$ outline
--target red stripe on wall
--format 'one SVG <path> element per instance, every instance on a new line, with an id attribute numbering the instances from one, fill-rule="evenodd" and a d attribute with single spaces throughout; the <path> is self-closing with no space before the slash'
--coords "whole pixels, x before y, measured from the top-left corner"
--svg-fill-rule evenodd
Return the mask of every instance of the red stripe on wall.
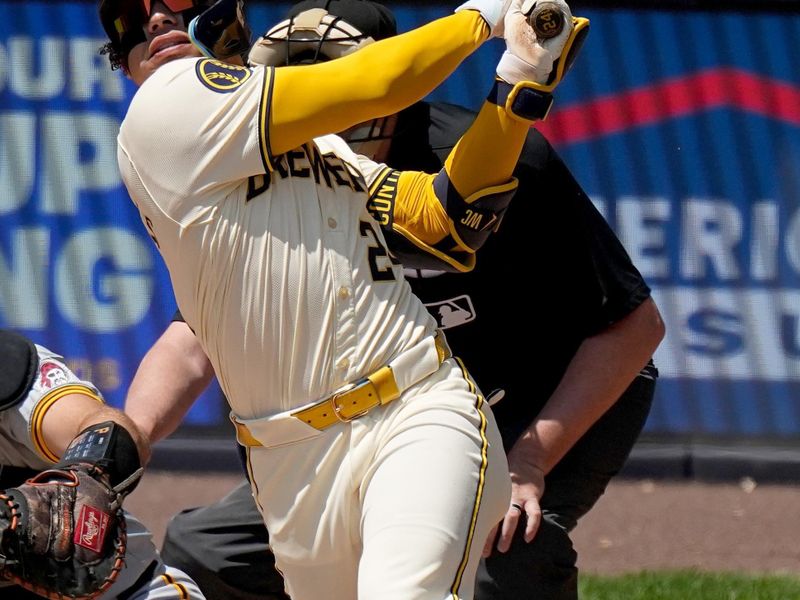
<path id="1" fill-rule="evenodd" d="M 718 68 L 603 97 L 561 108 L 556 104 L 550 118 L 536 126 L 552 143 L 559 145 L 578 143 L 621 132 L 634 127 L 649 125 L 677 117 L 689 115 L 710 109 L 725 107 L 742 110 L 800 126 L 800 90 L 797 86 L 737 69 Z"/>

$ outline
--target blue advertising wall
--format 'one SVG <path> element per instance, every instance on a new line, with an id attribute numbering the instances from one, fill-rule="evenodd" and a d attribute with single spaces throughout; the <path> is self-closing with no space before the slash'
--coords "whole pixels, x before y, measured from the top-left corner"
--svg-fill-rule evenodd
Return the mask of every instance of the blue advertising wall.
<path id="1" fill-rule="evenodd" d="M 662 376 L 647 431 L 652 435 L 800 439 L 800 38 L 800 14 L 591 9 L 581 12 L 592 20 L 592 30 L 578 62 L 558 92 L 552 116 L 540 126 L 610 222 L 652 287 L 669 330 L 655 357 Z M 169 321 L 175 308 L 166 272 L 121 184 L 116 164 L 115 134 L 134 89 L 119 72 L 111 72 L 96 49 L 105 41 L 92 2 L 0 2 L 5 17 L 0 23 L 0 326 L 17 329 L 63 354 L 78 373 L 94 381 L 112 404 L 120 406 L 138 362 Z M 477 108 L 486 92 L 503 43 L 493 40 L 467 61 L 432 97 Z M 213 388 L 191 412 L 188 428 L 227 432 L 226 410 L 218 390 Z M 401 32 L 446 13 L 447 8 L 398 6 L 396 12 Z M 250 4 L 249 15 L 255 31 L 279 20 L 289 4 Z"/>

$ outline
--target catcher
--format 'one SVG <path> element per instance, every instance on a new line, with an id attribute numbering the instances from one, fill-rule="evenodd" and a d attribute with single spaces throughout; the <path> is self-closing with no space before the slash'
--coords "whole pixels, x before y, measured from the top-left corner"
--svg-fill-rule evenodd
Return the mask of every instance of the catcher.
<path id="1" fill-rule="evenodd" d="M 184 572 L 164 566 L 144 526 L 121 509 L 123 499 L 135 488 L 150 453 L 149 445 L 133 422 L 120 411 L 105 405 L 99 391 L 89 382 L 80 380 L 66 365 L 63 358 L 14 331 L 0 329 L 0 587 L 3 600 L 22 600 L 39 596 L 56 599 L 66 598 L 173 599 L 204 598 L 195 583 Z"/>

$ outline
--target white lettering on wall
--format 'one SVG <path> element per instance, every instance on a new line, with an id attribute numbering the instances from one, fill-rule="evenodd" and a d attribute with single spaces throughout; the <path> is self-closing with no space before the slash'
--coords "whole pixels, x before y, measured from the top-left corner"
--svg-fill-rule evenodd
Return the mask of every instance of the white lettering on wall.
<path id="1" fill-rule="evenodd" d="M 635 265 L 643 272 L 647 272 L 653 277 L 665 277 L 669 276 L 670 264 L 666 253 L 667 239 L 664 224 L 671 218 L 671 208 L 668 200 L 661 198 L 649 198 L 633 199 L 624 196 L 617 202 L 617 219 L 620 240 L 628 251 Z"/>
<path id="2" fill-rule="evenodd" d="M 93 94 L 99 91 L 101 100 L 120 101 L 125 98 L 124 79 L 119 72 L 111 71 L 107 57 L 99 55 L 98 49 L 106 42 L 103 38 L 83 37 L 66 38 L 50 36 L 39 37 L 25 36 L 11 36 L 6 41 L 6 45 L 0 44 L 0 93 L 5 89 L 22 99 L 35 101 L 52 99 L 62 96 L 78 101 L 86 101 L 93 98 Z"/>
<path id="3" fill-rule="evenodd" d="M 779 239 L 779 208 L 777 203 L 762 201 L 753 204 L 752 213 L 751 273 L 754 279 L 760 281 L 768 281 L 777 277 L 777 254 Z"/>
<path id="4" fill-rule="evenodd" d="M 75 326 L 92 333 L 106 333 L 119 331 L 140 322 L 145 316 L 152 302 L 155 285 L 155 275 L 149 239 L 118 227 L 102 227 L 84 230 L 67 238 L 62 247 L 54 247 L 48 227 L 19 227 L 9 233 L 8 253 L 0 245 L 0 322 L 11 328 L 47 329 L 51 280 L 54 303 L 61 315 Z"/>
<path id="5" fill-rule="evenodd" d="M 124 79 L 119 72 L 112 71 L 107 57 L 99 54 L 98 49 L 101 44 L 100 40 L 92 38 L 75 38 L 70 40 L 69 67 L 70 96 L 73 100 L 87 101 L 92 99 L 95 88 L 99 86 L 101 98 L 111 101 L 120 101 L 124 99 L 125 92 L 123 83 Z"/>
<path id="6" fill-rule="evenodd" d="M 10 235 L 10 253 L 6 258 L 0 250 L 0 313 L 4 322 L 11 327 L 41 329 L 47 326 L 47 302 L 49 287 L 48 269 L 50 256 L 50 232 L 45 226 L 15 229 Z"/>
<path id="7" fill-rule="evenodd" d="M 653 294 L 666 325 L 667 334 L 655 355 L 659 371 L 666 377 L 753 379 L 780 381 L 800 381 L 800 290 L 785 289 L 779 290 L 728 289 L 684 287 L 654 287 Z"/>
<path id="8" fill-rule="evenodd" d="M 78 199 L 81 191 L 111 191 L 120 185 L 120 177 L 116 159 L 116 140 L 119 124 L 115 118 L 99 114 L 49 113 L 42 118 L 43 177 L 40 198 L 40 210 L 45 214 L 75 215 L 78 211 Z M 81 156 L 81 151 L 89 156 Z"/>
<path id="9" fill-rule="evenodd" d="M 13 213 L 21 208 L 30 198 L 34 184 L 35 144 L 35 117 L 33 113 L 17 112 L 0 113 L 0 215 Z"/>
<path id="10" fill-rule="evenodd" d="M 63 61 L 66 51 L 66 44 L 63 38 L 46 37 L 36 40 L 27 36 L 9 37 L 8 44 L 9 58 L 13 67 L 9 81 L 9 89 L 16 95 L 25 99 L 38 100 L 54 98 L 61 94 L 65 86 L 66 76 Z"/>
<path id="11" fill-rule="evenodd" d="M 683 215 L 681 246 L 681 274 L 689 279 L 705 277 L 707 273 L 706 268 L 710 264 L 718 277 L 722 279 L 734 280 L 740 275 L 734 250 L 742 237 L 742 221 L 740 213 L 730 203 L 709 200 L 689 199 L 684 206 Z"/>
<path id="12" fill-rule="evenodd" d="M 646 196 L 638 197 L 624 196 L 614 201 L 593 196 L 592 201 L 607 219 L 644 277 L 649 280 L 672 280 L 686 283 L 708 281 L 723 285 L 781 284 L 791 286 L 800 272 L 800 208 L 785 216 L 778 201 L 764 199 L 745 205 L 722 199 L 688 198 L 679 200 Z"/>
<path id="13" fill-rule="evenodd" d="M 151 303 L 154 286 L 152 269 L 153 265 L 147 241 L 143 240 L 127 230 L 110 227 L 103 227 L 84 231 L 73 236 L 65 245 L 55 264 L 55 297 L 61 313 L 76 326 L 94 333 L 105 333 L 117 331 L 138 323 L 145 315 Z"/>

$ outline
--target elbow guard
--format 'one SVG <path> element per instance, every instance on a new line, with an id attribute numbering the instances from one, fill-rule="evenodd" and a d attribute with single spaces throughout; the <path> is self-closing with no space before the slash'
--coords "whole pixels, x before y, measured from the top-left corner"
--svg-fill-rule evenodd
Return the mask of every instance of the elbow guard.
<path id="1" fill-rule="evenodd" d="M 444 170 L 429 180 L 425 202 L 435 209 L 430 212 L 441 214 L 441 225 L 435 225 L 436 233 L 425 232 L 424 219 L 412 220 L 402 217 L 395 220 L 399 173 L 387 168 L 371 187 L 367 209 L 381 226 L 390 254 L 407 268 L 427 269 L 451 272 L 467 272 L 473 269 L 475 264 L 475 253 L 498 226 L 507 207 L 517 188 L 517 180 L 513 178 L 505 184 L 485 188 L 464 199 L 458 193 Z"/>
<path id="2" fill-rule="evenodd" d="M 389 229 L 383 228 L 385 240 L 392 256 L 406 268 L 451 272 L 470 272 L 476 264 L 475 254 L 452 248 L 452 240 L 447 244 L 439 244 L 432 246 L 424 243 L 414 236 L 401 228 Z"/>
<path id="3" fill-rule="evenodd" d="M 444 168 L 435 178 L 433 184 L 434 192 L 445 209 L 449 219 L 450 233 L 453 239 L 462 250 L 473 253 L 483 245 L 491 233 L 497 230 L 504 214 L 517 189 L 518 183 L 516 177 L 503 184 L 481 189 L 464 199 L 455 188 Z"/>

